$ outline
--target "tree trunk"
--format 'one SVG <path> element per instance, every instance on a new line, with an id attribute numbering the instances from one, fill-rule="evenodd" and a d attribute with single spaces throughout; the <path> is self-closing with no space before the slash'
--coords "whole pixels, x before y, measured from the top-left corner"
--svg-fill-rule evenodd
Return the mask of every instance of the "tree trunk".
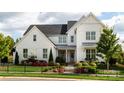
<path id="1" fill-rule="evenodd" d="M 107 66 L 107 70 L 109 70 L 109 58 L 106 60 L 107 64 L 106 62 Z"/>
<path id="2" fill-rule="evenodd" d="M 109 60 L 107 63 L 107 70 L 109 70 Z"/>

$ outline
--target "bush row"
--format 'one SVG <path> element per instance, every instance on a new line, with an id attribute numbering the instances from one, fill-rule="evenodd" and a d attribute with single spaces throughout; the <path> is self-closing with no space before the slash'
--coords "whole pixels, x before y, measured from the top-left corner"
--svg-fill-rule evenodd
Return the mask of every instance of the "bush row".
<path id="1" fill-rule="evenodd" d="M 97 67 L 96 63 L 94 62 L 81 62 L 83 63 L 79 62 L 75 64 L 76 67 L 89 66 Z"/>
<path id="2" fill-rule="evenodd" d="M 85 62 L 79 63 L 81 62 L 77 63 L 76 62 L 75 67 L 76 67 L 74 71 L 76 73 L 96 73 L 97 70 L 96 69 L 97 66 L 95 62 Z"/>
<path id="3" fill-rule="evenodd" d="M 97 72 L 96 67 L 89 66 L 85 66 L 83 67 L 79 67 L 75 68 L 74 72 L 77 73 L 81 74 L 82 73 L 96 73 Z"/>

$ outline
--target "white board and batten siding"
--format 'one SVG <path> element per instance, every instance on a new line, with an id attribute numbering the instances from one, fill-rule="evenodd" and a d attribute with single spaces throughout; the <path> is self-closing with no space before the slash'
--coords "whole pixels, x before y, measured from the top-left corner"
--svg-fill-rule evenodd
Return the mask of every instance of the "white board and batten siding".
<path id="1" fill-rule="evenodd" d="M 55 60 L 56 54 L 55 46 L 54 45 L 41 31 L 35 26 L 33 27 L 32 28 L 22 39 L 16 46 L 16 51 L 18 52 L 19 58 L 20 63 L 22 61 L 20 60 L 25 60 L 25 58 L 23 56 L 23 49 L 28 49 L 28 54 L 29 56 L 32 55 L 32 51 L 35 55 L 36 53 L 37 59 L 41 60 L 45 60 L 48 61 L 49 57 L 50 50 L 52 47 L 52 51 L 54 60 Z M 47 49 L 48 53 L 47 51 L 47 58 L 44 59 L 43 56 L 43 49 Z M 36 35 L 36 41 L 33 41 L 33 35 Z"/>

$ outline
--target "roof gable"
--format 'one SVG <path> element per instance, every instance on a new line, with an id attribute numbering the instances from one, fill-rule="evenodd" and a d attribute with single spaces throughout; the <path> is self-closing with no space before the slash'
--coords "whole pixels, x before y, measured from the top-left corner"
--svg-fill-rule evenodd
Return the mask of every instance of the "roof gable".
<path id="1" fill-rule="evenodd" d="M 15 48 L 18 44 L 19 44 L 31 33 L 33 29 L 37 29 L 38 32 L 41 32 L 39 33 L 45 36 L 43 37 L 47 38 L 45 39 L 49 41 L 47 42 L 49 42 L 54 45 L 56 45 L 43 33 L 35 26 L 32 26 L 28 29 L 30 29 L 22 38 L 19 42 L 14 45 Z"/>
<path id="2" fill-rule="evenodd" d="M 91 14 L 90 12 L 88 16 L 87 14 L 87 16 L 83 22 L 83 23 L 90 21 L 88 20 L 89 18 L 91 22 L 92 19 L 92 22 L 90 23 L 98 23 L 102 25 L 104 27 L 106 26 L 94 15 L 91 11 Z M 92 17 L 92 18 L 91 19 L 91 17 Z M 94 20 L 93 21 L 93 19 L 94 19 Z"/>
<path id="3" fill-rule="evenodd" d="M 92 16 L 95 20 L 96 21 L 98 22 L 96 23 L 100 23 L 104 28 L 105 26 L 95 15 L 91 12 L 86 16 L 83 15 L 71 28 L 66 32 L 68 33 L 70 31 L 72 30 L 70 29 L 77 28 L 75 27 L 81 24 L 86 22 L 88 18 Z"/>

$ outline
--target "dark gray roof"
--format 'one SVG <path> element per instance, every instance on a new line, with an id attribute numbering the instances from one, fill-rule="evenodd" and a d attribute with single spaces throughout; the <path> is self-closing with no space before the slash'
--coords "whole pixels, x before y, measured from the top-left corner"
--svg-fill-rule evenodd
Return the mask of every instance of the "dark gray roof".
<path id="1" fill-rule="evenodd" d="M 59 24 L 55 25 L 30 25 L 26 32 L 25 31 L 24 35 L 29 31 L 30 31 L 33 26 L 35 26 L 46 35 L 52 35 L 61 34 L 65 34 L 67 31 L 67 25 L 65 24 Z"/>
<path id="2" fill-rule="evenodd" d="M 46 35 L 48 36 L 49 35 L 53 35 L 66 34 L 66 33 L 71 26 L 73 26 L 76 21 L 68 21 L 68 24 L 54 24 L 40 25 L 30 25 L 26 32 L 25 31 L 24 35 L 29 31 L 30 31 L 33 26 L 35 26 Z"/>
<path id="3" fill-rule="evenodd" d="M 67 30 L 68 30 L 78 21 L 68 21 L 67 26 Z"/>

